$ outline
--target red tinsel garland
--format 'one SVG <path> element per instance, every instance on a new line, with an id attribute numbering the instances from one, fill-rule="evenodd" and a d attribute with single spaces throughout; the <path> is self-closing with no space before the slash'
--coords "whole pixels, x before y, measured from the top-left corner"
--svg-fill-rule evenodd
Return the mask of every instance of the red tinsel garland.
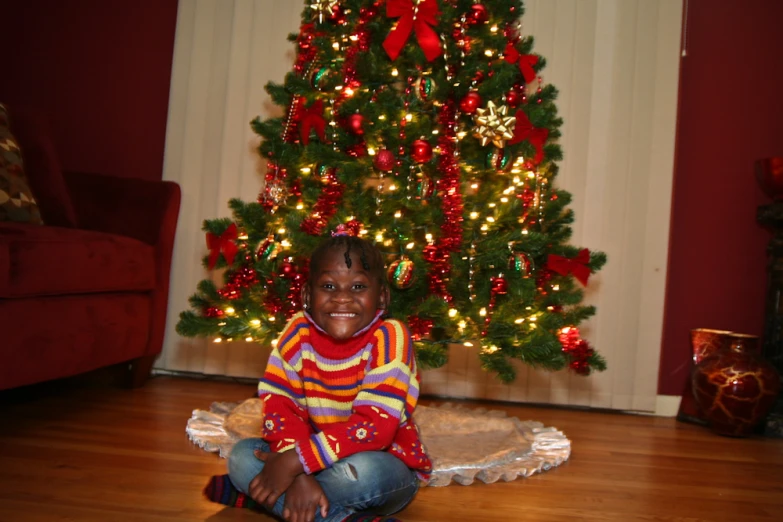
<path id="1" fill-rule="evenodd" d="M 451 273 L 450 252 L 459 252 L 461 248 L 463 230 L 462 221 L 463 204 L 460 180 L 460 170 L 457 159 L 456 135 L 457 105 L 454 100 L 449 100 L 440 108 L 439 123 L 442 130 L 439 136 L 438 145 L 440 152 L 438 160 L 438 169 L 441 175 L 437 183 L 437 190 L 442 202 L 443 220 L 441 227 L 441 236 L 434 244 L 424 248 L 424 259 L 432 265 L 428 274 L 429 291 L 450 303 L 454 300 L 445 286 Z"/>
<path id="2" fill-rule="evenodd" d="M 566 354 L 569 359 L 569 367 L 578 374 L 583 375 L 589 374 L 591 369 L 589 363 L 589 359 L 595 352 L 586 341 L 582 339 L 578 328 L 574 327 L 569 328 L 565 328 L 560 332 L 559 339 L 562 346 L 562 351 Z"/>
<path id="3" fill-rule="evenodd" d="M 314 206 L 311 216 L 301 222 L 300 229 L 313 236 L 320 236 L 324 231 L 330 218 L 335 214 L 345 189 L 344 185 L 339 182 L 336 176 L 335 169 L 332 168 L 327 170 L 324 176 L 324 181 L 326 184 Z"/>

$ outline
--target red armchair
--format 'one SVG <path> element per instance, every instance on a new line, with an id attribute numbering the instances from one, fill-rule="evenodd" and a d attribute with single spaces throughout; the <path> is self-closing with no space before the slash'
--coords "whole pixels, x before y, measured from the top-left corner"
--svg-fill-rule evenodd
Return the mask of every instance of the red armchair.
<path id="1" fill-rule="evenodd" d="M 45 225 L 0 221 L 0 390 L 74 375 L 118 363 L 129 363 L 129 385 L 139 386 L 144 383 L 162 347 L 167 308 L 171 258 L 181 196 L 179 186 L 172 182 L 122 178 L 82 173 L 62 173 L 48 135 L 45 119 L 35 112 L 9 107 L 11 129 L 21 148 L 25 172 Z"/>

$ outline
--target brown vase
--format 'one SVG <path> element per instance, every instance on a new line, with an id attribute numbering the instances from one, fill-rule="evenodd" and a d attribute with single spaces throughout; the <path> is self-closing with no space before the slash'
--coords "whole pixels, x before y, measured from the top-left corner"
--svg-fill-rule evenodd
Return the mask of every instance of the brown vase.
<path id="1" fill-rule="evenodd" d="M 692 375 L 692 387 L 696 401 L 707 420 L 711 429 L 718 434 L 739 437 L 748 436 L 763 419 L 776 400 L 781 387 L 780 378 L 773 366 L 761 358 L 758 352 L 757 336 L 733 333 L 729 337 L 729 346 L 704 357 L 696 366 Z"/>

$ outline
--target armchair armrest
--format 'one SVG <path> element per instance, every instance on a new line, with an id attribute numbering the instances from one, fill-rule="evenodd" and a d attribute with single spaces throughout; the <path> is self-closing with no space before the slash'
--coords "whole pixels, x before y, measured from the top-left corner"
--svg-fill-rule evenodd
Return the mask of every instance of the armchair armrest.
<path id="1" fill-rule="evenodd" d="M 180 185 L 170 181 L 158 181 L 117 177 L 97 174 L 65 172 L 64 176 L 74 207 L 79 228 L 117 234 L 134 238 L 151 245 L 172 248 L 181 198 Z M 169 245 L 160 245 L 161 241 Z"/>

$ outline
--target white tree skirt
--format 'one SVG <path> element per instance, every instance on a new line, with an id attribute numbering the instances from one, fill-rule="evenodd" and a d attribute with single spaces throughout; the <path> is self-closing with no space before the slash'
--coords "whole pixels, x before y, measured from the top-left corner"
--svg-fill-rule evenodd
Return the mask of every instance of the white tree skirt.
<path id="1" fill-rule="evenodd" d="M 486 483 L 493 483 L 500 479 L 508 481 L 546 471 L 563 463 L 570 457 L 571 441 L 559 430 L 534 421 L 521 421 L 501 411 L 460 407 L 448 403 L 439 407 L 417 406 L 415 417 L 423 443 L 433 463 L 433 470 L 429 486 L 446 486 L 453 482 L 467 486 L 477 479 Z M 191 441 L 207 451 L 216 453 L 225 458 L 235 442 L 243 438 L 258 437 L 261 431 L 262 402 L 258 399 L 249 399 L 239 403 L 214 402 L 208 410 L 195 410 L 187 423 L 186 431 Z"/>

